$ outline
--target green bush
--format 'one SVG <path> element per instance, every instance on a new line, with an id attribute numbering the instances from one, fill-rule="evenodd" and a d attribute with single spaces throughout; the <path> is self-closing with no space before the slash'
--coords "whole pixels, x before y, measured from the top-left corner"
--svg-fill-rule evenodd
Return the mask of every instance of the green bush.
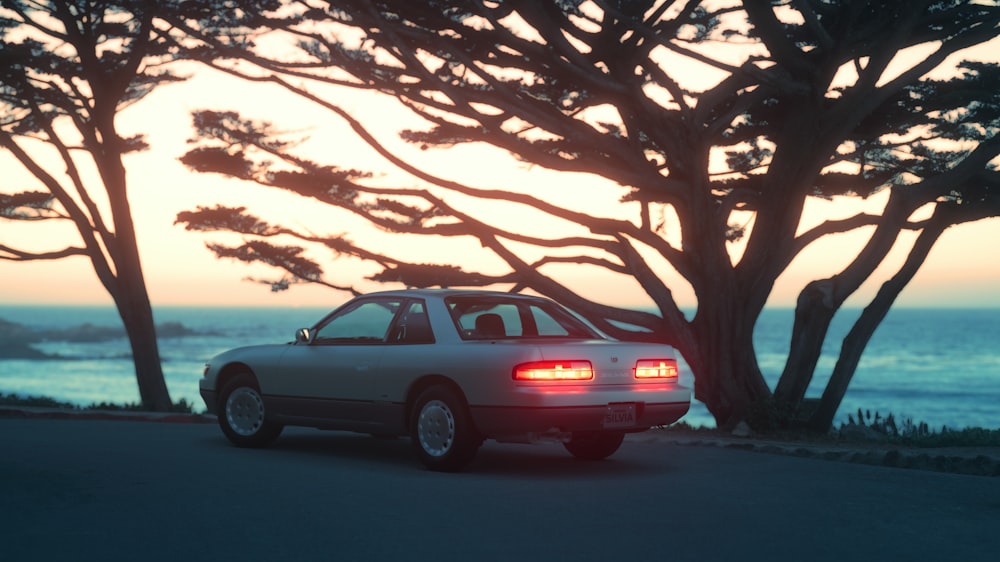
<path id="1" fill-rule="evenodd" d="M 944 426 L 938 431 L 932 430 L 926 422 L 914 422 L 911 417 L 899 422 L 894 414 L 890 413 L 883 417 L 879 412 L 862 411 L 859 407 L 856 418 L 849 414 L 847 423 L 842 425 L 841 428 L 852 425 L 863 426 L 884 436 L 891 442 L 919 447 L 962 447 L 981 446 L 1000 447 L 1000 429 L 968 428 L 954 430 Z"/>
<path id="2" fill-rule="evenodd" d="M 760 403 L 754 413 L 758 426 L 752 430 L 755 438 L 784 440 L 798 442 L 813 442 L 876 441 L 919 448 L 970 447 L 1000 447 L 1000 429 L 987 429 L 974 427 L 957 430 L 944 427 L 934 431 L 926 422 L 914 422 L 911 417 L 900 420 L 892 412 L 884 416 L 877 412 L 859 410 L 856 414 L 848 414 L 848 420 L 828 434 L 821 434 L 795 426 L 796 416 L 803 413 L 776 407 L 771 403 Z M 732 437 L 729 433 L 718 429 L 701 426 L 695 428 L 683 420 L 662 429 L 688 434 L 695 433 L 709 437 Z M 853 427 L 865 427 L 866 432 L 851 432 L 843 430 Z"/>

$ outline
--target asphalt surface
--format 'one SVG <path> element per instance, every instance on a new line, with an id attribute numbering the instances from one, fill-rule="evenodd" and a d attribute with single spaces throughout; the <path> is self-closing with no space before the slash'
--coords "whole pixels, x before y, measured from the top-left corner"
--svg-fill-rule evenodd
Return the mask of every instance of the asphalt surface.
<path id="1" fill-rule="evenodd" d="M 142 421 L 120 417 L 109 419 L 0 418 L 0 560 L 697 560 L 995 560 L 1000 548 L 1000 478 L 827 461 L 793 454 L 763 454 L 728 446 L 699 446 L 667 442 L 652 435 L 627 441 L 613 458 L 599 462 L 577 462 L 557 445 L 505 445 L 488 442 L 465 474 L 429 473 L 416 461 L 407 439 L 385 440 L 358 434 L 289 429 L 271 450 L 247 450 L 230 447 L 214 424 Z"/>
<path id="2" fill-rule="evenodd" d="M 886 442 L 850 440 L 800 441 L 779 440 L 756 437 L 734 437 L 715 432 L 706 433 L 698 430 L 682 430 L 675 427 L 667 430 L 654 430 L 627 436 L 630 441 L 692 446 L 724 447 L 758 452 L 891 467 L 985 476 L 1000 476 L 1000 447 L 969 447 L 915 448 Z M 135 412 L 131 411 L 70 410 L 55 408 L 0 406 L 0 418 L 23 418 L 135 421 L 174 423 L 216 424 L 216 417 L 205 414 Z"/>

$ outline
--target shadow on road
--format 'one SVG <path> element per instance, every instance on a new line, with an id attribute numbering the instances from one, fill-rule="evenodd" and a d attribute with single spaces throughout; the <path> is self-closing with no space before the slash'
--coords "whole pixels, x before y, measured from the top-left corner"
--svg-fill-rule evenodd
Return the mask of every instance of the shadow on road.
<path id="1" fill-rule="evenodd" d="M 463 473 L 500 478 L 535 479 L 558 479 L 562 481 L 575 478 L 590 479 L 597 477 L 619 479 L 625 476 L 664 474 L 674 471 L 670 463 L 650 463 L 630 453 L 630 445 L 626 444 L 618 453 L 602 461 L 582 461 L 574 458 L 558 444 L 507 444 L 488 441 L 483 444 L 476 457 Z M 416 458 L 409 438 L 387 438 L 347 432 L 325 431 L 295 428 L 287 431 L 268 449 L 259 450 L 247 449 L 246 454 L 294 456 L 300 461 L 307 457 L 318 463 L 332 462 L 342 464 L 366 465 L 383 471 L 387 468 L 432 473 L 424 468 Z M 232 446 L 219 435 L 216 446 Z"/>

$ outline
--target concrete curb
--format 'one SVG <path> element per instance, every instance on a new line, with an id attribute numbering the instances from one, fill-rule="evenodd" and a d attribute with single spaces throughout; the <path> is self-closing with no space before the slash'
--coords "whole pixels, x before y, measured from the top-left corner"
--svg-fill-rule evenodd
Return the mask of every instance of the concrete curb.
<path id="1" fill-rule="evenodd" d="M 777 441 L 754 438 L 716 436 L 706 437 L 678 432 L 653 430 L 628 436 L 633 442 L 666 443 L 684 446 L 710 446 L 740 449 L 755 452 L 852 463 L 980 476 L 1000 477 L 1000 447 L 915 448 L 879 443 L 824 443 Z"/>

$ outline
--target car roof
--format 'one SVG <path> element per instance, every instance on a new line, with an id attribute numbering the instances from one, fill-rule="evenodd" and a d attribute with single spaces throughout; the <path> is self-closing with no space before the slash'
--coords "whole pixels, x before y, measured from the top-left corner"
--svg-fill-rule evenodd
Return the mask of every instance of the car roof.
<path id="1" fill-rule="evenodd" d="M 417 288 L 413 289 L 402 289 L 373 292 L 362 295 L 363 297 L 374 296 L 421 297 L 428 297 L 443 298 L 455 296 L 503 297 L 508 298 L 539 299 L 544 299 L 543 297 L 498 291 L 474 289 L 442 288 Z"/>

